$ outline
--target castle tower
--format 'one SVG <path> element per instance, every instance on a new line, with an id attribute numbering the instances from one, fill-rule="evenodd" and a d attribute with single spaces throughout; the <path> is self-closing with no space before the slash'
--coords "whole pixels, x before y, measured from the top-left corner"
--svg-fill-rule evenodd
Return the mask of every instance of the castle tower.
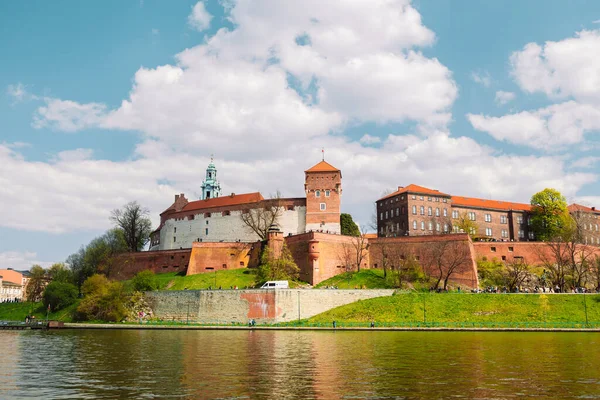
<path id="1" fill-rule="evenodd" d="M 305 171 L 306 214 L 306 231 L 320 231 L 334 233 L 341 233 L 340 221 L 341 183 L 342 176 L 341 171 L 323 160 L 311 168 Z"/>
<path id="2" fill-rule="evenodd" d="M 220 182 L 217 181 L 217 170 L 213 162 L 213 158 L 211 155 L 211 160 L 207 168 L 206 173 L 205 179 L 201 186 L 202 191 L 202 195 L 201 200 L 220 197 L 221 191 Z"/>

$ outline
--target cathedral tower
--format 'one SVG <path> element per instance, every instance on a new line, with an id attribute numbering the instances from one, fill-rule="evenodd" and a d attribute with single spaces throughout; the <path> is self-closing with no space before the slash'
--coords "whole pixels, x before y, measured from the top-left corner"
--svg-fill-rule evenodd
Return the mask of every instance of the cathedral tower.
<path id="1" fill-rule="evenodd" d="M 341 171 L 323 160 L 311 168 L 305 171 L 306 213 L 306 231 L 320 231 L 334 233 L 341 233 L 340 221 L 341 183 Z"/>
<path id="2" fill-rule="evenodd" d="M 213 162 L 213 158 L 211 155 L 211 160 L 207 168 L 206 173 L 205 179 L 201 186 L 202 191 L 202 195 L 201 200 L 220 197 L 221 191 L 220 183 L 217 179 L 217 170 Z"/>

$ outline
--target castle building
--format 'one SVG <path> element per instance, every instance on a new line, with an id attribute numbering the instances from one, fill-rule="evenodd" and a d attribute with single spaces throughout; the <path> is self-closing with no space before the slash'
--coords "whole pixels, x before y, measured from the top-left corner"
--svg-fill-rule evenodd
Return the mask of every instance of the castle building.
<path id="1" fill-rule="evenodd" d="M 434 235 L 460 232 L 459 221 L 464 218 L 473 222 L 476 230 L 468 233 L 482 240 L 507 241 L 535 241 L 535 235 L 531 227 L 531 205 L 528 204 L 449 195 L 436 190 L 410 184 L 376 201 L 377 217 L 377 237 L 388 237 Z M 573 204 L 568 209 L 578 222 L 582 243 L 600 245 L 600 212 L 595 209 Z"/>
<path id="2" fill-rule="evenodd" d="M 175 195 L 174 203 L 160 214 L 160 225 L 151 235 L 150 251 L 193 248 L 193 242 L 255 242 L 262 239 L 250 226 L 243 221 L 242 215 L 260 210 L 277 208 L 279 215 L 275 223 L 284 236 L 295 235 L 311 231 L 340 234 L 341 171 L 323 160 L 305 172 L 305 186 L 306 198 L 287 198 L 265 199 L 259 192 L 239 194 L 222 195 L 220 184 L 217 179 L 217 170 L 212 158 L 202 185 L 202 199 L 190 202 L 183 193 Z"/>

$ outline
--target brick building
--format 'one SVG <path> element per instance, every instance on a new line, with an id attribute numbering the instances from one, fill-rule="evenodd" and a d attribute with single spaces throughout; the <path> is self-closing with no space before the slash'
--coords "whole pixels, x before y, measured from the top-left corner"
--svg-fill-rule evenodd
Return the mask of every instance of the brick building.
<path id="1" fill-rule="evenodd" d="M 476 227 L 476 232 L 466 232 L 481 240 L 504 241 L 532 241 L 536 239 L 530 223 L 531 208 L 530 204 L 457 196 L 451 195 L 417 185 L 412 184 L 405 187 L 398 187 L 398 190 L 376 201 L 378 237 L 414 236 L 453 233 L 460 233 L 460 229 L 457 225 L 461 218 L 465 218 L 473 222 Z M 577 222 L 582 243 L 587 244 L 600 245 L 600 210 L 573 204 L 568 207 L 571 214 Z"/>
<path id="2" fill-rule="evenodd" d="M 298 234 L 311 231 L 320 231 L 340 234 L 341 171 L 323 160 L 305 172 L 305 188 L 306 197 L 296 198 L 265 199 L 259 192 L 239 194 L 222 195 L 220 183 L 217 179 L 217 170 L 212 160 L 206 171 L 206 178 L 202 184 L 202 199 L 190 202 L 183 193 L 175 195 L 174 203 L 160 214 L 160 225 L 151 235 L 150 251 L 192 248 L 194 242 L 256 242 L 260 237 L 242 221 L 241 214 L 254 210 L 275 207 L 280 209 L 281 214 L 277 220 L 277 224 L 285 236 Z"/>

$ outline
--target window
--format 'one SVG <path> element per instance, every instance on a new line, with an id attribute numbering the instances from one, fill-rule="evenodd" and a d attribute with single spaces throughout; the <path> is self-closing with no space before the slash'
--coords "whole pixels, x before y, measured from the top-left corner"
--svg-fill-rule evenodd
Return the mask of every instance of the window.
<path id="1" fill-rule="evenodd" d="M 524 230 L 519 230 L 518 233 L 518 237 L 521 239 L 525 237 L 525 235 Z"/>
<path id="2" fill-rule="evenodd" d="M 230 215 L 230 211 L 225 211 L 221 214 L 224 216 L 229 216 Z"/>
<path id="3" fill-rule="evenodd" d="M 527 224 L 530 226 L 532 223 L 531 217 L 529 215 L 527 218 Z"/>
<path id="4" fill-rule="evenodd" d="M 474 221 L 476 220 L 476 213 L 474 212 L 469 212 L 468 215 L 469 220 Z"/>
<path id="5" fill-rule="evenodd" d="M 443 210 L 443 216 L 446 217 L 447 217 L 447 210 L 445 207 Z"/>
<path id="6" fill-rule="evenodd" d="M 383 220 L 383 212 L 381 212 L 380 215 L 380 220 Z"/>
<path id="7" fill-rule="evenodd" d="M 430 230 L 431 231 L 433 227 L 432 222 L 429 222 L 428 225 L 428 230 Z"/>
<path id="8" fill-rule="evenodd" d="M 316 190 L 315 193 L 315 197 L 318 197 L 316 198 L 320 197 L 320 190 Z"/>
<path id="9" fill-rule="evenodd" d="M 432 201 L 432 198 L 430 197 L 427 198 L 428 201 Z"/>
<path id="10" fill-rule="evenodd" d="M 178 228 L 174 227 L 174 233 L 176 233 L 176 229 Z"/>
<path id="11" fill-rule="evenodd" d="M 388 211 L 386 211 L 385 214 L 385 219 L 388 219 Z M 323 208 L 320 209 L 323 210 Z"/>
<path id="12" fill-rule="evenodd" d="M 423 215 L 425 214 L 425 210 L 424 206 L 420 206 L 420 214 Z"/>
<path id="13" fill-rule="evenodd" d="M 485 214 L 485 222 L 490 222 L 492 221 L 492 217 L 491 214 Z"/>
<path id="14" fill-rule="evenodd" d="M 211 213 L 204 213 L 204 217 L 206 218 L 210 218 L 211 217 Z"/>
<path id="15" fill-rule="evenodd" d="M 436 208 L 435 212 L 435 216 L 438 217 L 440 216 L 440 209 L 438 208 Z"/>
<path id="16" fill-rule="evenodd" d="M 432 207 L 428 207 L 428 216 L 432 216 Z"/>
<path id="17" fill-rule="evenodd" d="M 326 210 L 326 203 L 320 203 L 320 210 L 322 211 Z M 387 212 L 386 213 L 387 215 Z"/>
<path id="18" fill-rule="evenodd" d="M 416 205 L 413 205 L 412 208 L 412 214 L 415 215 L 417 214 L 417 209 Z"/>
<path id="19" fill-rule="evenodd" d="M 443 200 L 444 203 L 447 203 L 447 199 L 445 197 Z"/>
<path id="20" fill-rule="evenodd" d="M 436 223 L 436 231 L 438 231 L 439 233 L 440 229 L 440 224 L 438 223 Z"/>
<path id="21" fill-rule="evenodd" d="M 173 240 L 175 242 L 176 242 L 176 238 L 174 235 Z"/>
<path id="22" fill-rule="evenodd" d="M 506 229 L 502 229 L 501 232 L 501 237 L 504 238 L 508 238 L 508 231 Z"/>
<path id="23" fill-rule="evenodd" d="M 491 246 L 490 248 L 491 252 L 496 252 L 496 247 L 495 246 Z"/>
<path id="24" fill-rule="evenodd" d="M 416 230 L 417 228 L 417 221 L 413 221 L 413 229 Z"/>
<path id="25" fill-rule="evenodd" d="M 325 190 L 325 197 L 330 197 L 330 190 Z"/>
<path id="26" fill-rule="evenodd" d="M 399 216 L 400 212 L 400 209 L 398 208 L 396 208 L 396 216 Z"/>
<path id="27" fill-rule="evenodd" d="M 492 236 L 492 228 L 486 228 L 486 236 Z"/>
<path id="28" fill-rule="evenodd" d="M 421 223 L 421 230 L 425 230 L 425 223 L 423 220 Z"/>
<path id="29" fill-rule="evenodd" d="M 207 227 L 205 230 L 205 235 L 208 235 L 209 231 Z"/>
<path id="30" fill-rule="evenodd" d="M 514 247 L 510 246 L 509 245 L 508 250 L 509 252 L 513 252 L 514 251 Z"/>
<path id="31" fill-rule="evenodd" d="M 535 233 L 531 231 L 527 233 L 529 234 L 528 235 L 529 239 L 533 239 L 532 240 L 535 238 L 534 234 Z"/>
<path id="32" fill-rule="evenodd" d="M 424 199 L 424 197 L 423 196 L 419 196 L 419 200 L 423 201 Z"/>
<path id="33" fill-rule="evenodd" d="M 469 232 L 471 235 L 475 235 L 476 233 L 476 229 L 473 227 L 472 226 L 469 230 Z"/>
<path id="34" fill-rule="evenodd" d="M 523 218 L 522 216 L 518 216 L 517 218 L 517 222 L 518 224 L 522 224 L 523 222 Z"/>
<path id="35" fill-rule="evenodd" d="M 447 232 L 448 232 L 448 224 L 444 224 L 443 228 L 445 229 L 442 231 Z"/>
<path id="36" fill-rule="evenodd" d="M 506 224 L 507 222 L 507 216 L 505 215 L 501 215 L 500 218 L 500 223 L 502 224 Z"/>
<path id="37" fill-rule="evenodd" d="M 453 210 L 452 213 L 452 217 L 453 219 L 457 219 L 459 218 L 459 214 L 458 210 Z"/>
<path id="38" fill-rule="evenodd" d="M 412 195 L 412 199 L 415 200 L 416 199 L 416 195 Z"/>

